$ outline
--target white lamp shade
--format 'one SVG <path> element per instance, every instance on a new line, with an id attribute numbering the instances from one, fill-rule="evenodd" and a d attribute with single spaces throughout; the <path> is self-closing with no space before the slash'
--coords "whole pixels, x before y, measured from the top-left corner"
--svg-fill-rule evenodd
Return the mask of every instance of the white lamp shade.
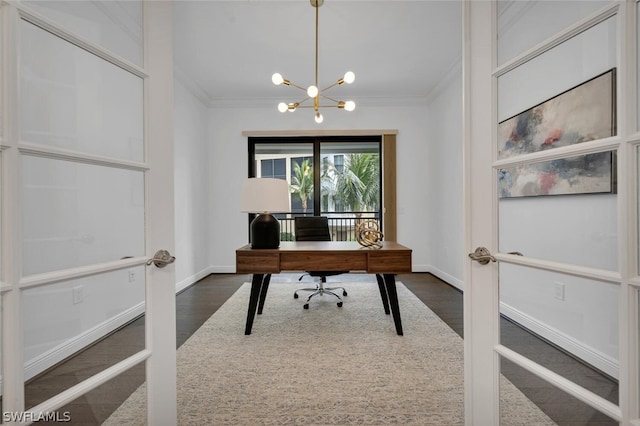
<path id="1" fill-rule="evenodd" d="M 247 178 L 243 185 L 241 197 L 241 211 L 247 213 L 283 213 L 290 212 L 290 204 L 289 187 L 287 181 L 282 179 L 268 178 Z"/>

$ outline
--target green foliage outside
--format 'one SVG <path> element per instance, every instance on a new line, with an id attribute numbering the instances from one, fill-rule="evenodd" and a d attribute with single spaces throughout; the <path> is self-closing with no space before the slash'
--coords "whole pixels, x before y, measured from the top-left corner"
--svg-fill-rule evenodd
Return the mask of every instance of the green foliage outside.
<path id="1" fill-rule="evenodd" d="M 335 200 L 339 201 L 344 211 L 358 212 L 373 211 L 378 211 L 380 207 L 380 179 L 379 154 L 370 153 L 346 154 L 343 170 L 339 172 L 331 162 L 326 163 L 321 177 L 322 193 L 330 196 Z M 290 188 L 291 193 L 300 198 L 303 211 L 307 211 L 308 203 L 313 193 L 313 169 L 311 163 L 308 159 L 299 164 L 294 162 Z"/>

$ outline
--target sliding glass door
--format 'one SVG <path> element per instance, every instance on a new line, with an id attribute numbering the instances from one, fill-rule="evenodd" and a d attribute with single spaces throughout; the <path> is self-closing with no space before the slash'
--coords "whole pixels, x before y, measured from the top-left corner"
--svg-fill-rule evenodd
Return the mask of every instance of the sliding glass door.
<path id="1" fill-rule="evenodd" d="M 355 228 L 359 220 L 370 219 L 376 221 L 382 230 L 381 202 L 382 198 L 381 136 L 365 136 L 333 137 L 281 137 L 273 138 L 249 137 L 249 177 L 267 177 L 283 179 L 289 183 L 291 202 L 291 213 L 278 215 L 281 225 L 281 240 L 294 240 L 293 217 L 303 215 L 321 215 L 329 217 L 333 240 L 342 241 L 355 240 Z"/>

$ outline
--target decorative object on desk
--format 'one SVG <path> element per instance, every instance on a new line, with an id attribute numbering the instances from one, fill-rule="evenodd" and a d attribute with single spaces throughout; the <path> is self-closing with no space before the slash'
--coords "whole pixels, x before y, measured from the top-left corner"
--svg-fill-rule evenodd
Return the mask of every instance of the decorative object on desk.
<path id="1" fill-rule="evenodd" d="M 285 213 L 290 211 L 290 207 L 289 188 L 286 180 L 270 178 L 248 178 L 244 183 L 242 190 L 241 201 L 241 211 L 247 213 L 253 213 L 257 214 L 250 226 L 250 235 L 251 247 L 255 249 L 274 249 L 279 247 L 280 243 L 280 225 L 278 221 L 271 213 Z"/>
<path id="2" fill-rule="evenodd" d="M 356 239 L 358 243 L 366 247 L 381 248 L 382 246 L 381 241 L 383 237 L 383 233 L 379 230 L 379 226 L 377 221 L 373 220 L 363 220 L 356 225 Z"/>
<path id="3" fill-rule="evenodd" d="M 504 159 L 610 137 L 616 135 L 616 70 L 612 69 L 498 124 L 498 159 Z M 608 151 L 554 159 L 546 161 L 531 161 L 497 170 L 500 198 L 506 198 L 530 196 L 599 193 L 616 193 L 616 157 L 614 152 Z"/>
<path id="4" fill-rule="evenodd" d="M 278 110 L 283 113 L 287 111 L 293 112 L 298 108 L 313 108 L 315 113 L 315 121 L 319 124 L 323 122 L 323 117 L 319 110 L 321 107 L 335 107 L 349 111 L 355 110 L 355 103 L 352 101 L 340 101 L 327 96 L 323 93 L 334 87 L 345 83 L 350 84 L 354 81 L 355 77 L 354 73 L 350 71 L 346 72 L 344 76 L 329 86 L 321 90 L 319 89 L 318 82 L 318 12 L 320 7 L 324 2 L 324 0 L 310 0 L 311 6 L 315 8 L 315 83 L 307 88 L 298 85 L 282 77 L 281 73 L 276 73 L 272 75 L 272 82 L 276 85 L 281 85 L 292 86 L 306 92 L 307 97 L 297 102 L 288 103 L 282 102 L 278 105 Z M 320 98 L 334 103 L 329 105 L 320 105 Z M 302 105 L 305 101 L 313 99 L 313 105 Z"/>

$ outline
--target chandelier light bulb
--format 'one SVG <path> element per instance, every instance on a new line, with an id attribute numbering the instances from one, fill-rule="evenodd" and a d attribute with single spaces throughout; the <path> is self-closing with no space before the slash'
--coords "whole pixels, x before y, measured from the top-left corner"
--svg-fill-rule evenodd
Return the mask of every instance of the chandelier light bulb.
<path id="1" fill-rule="evenodd" d="M 288 105 L 286 103 L 282 102 L 278 104 L 278 110 L 283 113 L 287 111 L 288 109 Z"/>
<path id="2" fill-rule="evenodd" d="M 353 101 L 346 101 L 344 105 L 344 109 L 347 111 L 353 111 L 355 108 L 355 102 Z"/>
<path id="3" fill-rule="evenodd" d="M 283 83 L 284 81 L 284 79 L 280 73 L 274 73 L 272 76 L 272 81 L 275 85 L 279 85 Z"/>
<path id="4" fill-rule="evenodd" d="M 319 124 L 323 122 L 323 117 L 321 113 L 317 112 L 315 116 L 315 122 Z"/>
<path id="5" fill-rule="evenodd" d="M 312 98 L 315 98 L 318 94 L 318 89 L 316 86 L 312 85 L 308 87 L 307 91 L 307 95 Z"/>
<path id="6" fill-rule="evenodd" d="M 344 82 L 348 84 L 349 84 L 353 83 L 355 79 L 355 74 L 351 71 L 347 71 L 349 72 L 346 72 L 343 78 Z"/>

